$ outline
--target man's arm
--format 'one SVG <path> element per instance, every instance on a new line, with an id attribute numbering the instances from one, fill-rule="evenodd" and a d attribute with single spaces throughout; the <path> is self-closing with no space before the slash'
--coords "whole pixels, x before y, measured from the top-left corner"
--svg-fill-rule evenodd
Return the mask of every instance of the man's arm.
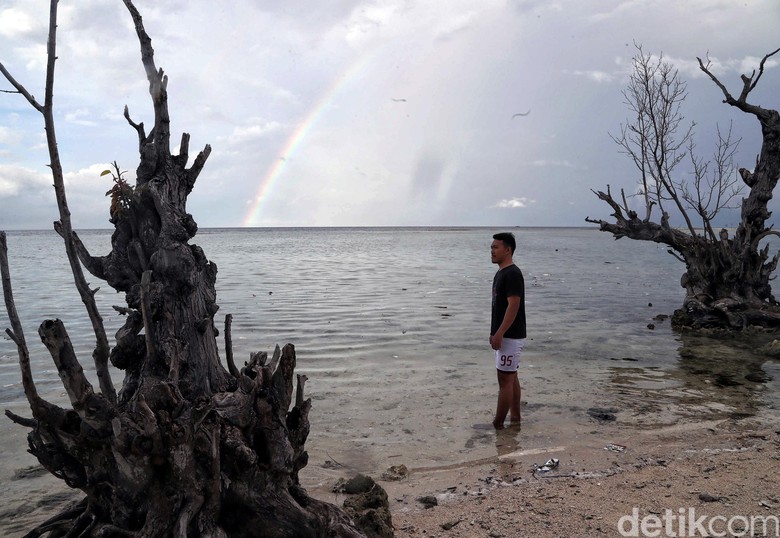
<path id="1" fill-rule="evenodd" d="M 505 313 L 503 321 L 498 329 L 490 339 L 491 346 L 495 351 L 501 347 L 503 336 L 513 323 L 519 310 L 521 299 L 519 296 L 507 296 L 508 306 Z"/>

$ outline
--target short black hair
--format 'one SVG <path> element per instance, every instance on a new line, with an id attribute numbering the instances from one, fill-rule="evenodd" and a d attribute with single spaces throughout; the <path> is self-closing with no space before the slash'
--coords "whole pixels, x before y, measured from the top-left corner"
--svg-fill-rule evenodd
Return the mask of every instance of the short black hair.
<path id="1" fill-rule="evenodd" d="M 516 247 L 516 241 L 514 235 L 510 232 L 501 232 L 493 235 L 493 239 L 501 241 L 507 246 L 510 247 L 512 254 L 514 254 Z"/>

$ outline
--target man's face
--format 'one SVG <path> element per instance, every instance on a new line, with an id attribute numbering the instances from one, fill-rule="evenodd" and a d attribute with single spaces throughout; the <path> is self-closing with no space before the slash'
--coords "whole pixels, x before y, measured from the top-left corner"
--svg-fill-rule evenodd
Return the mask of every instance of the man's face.
<path id="1" fill-rule="evenodd" d="M 491 247 L 491 259 L 492 263 L 497 264 L 501 264 L 507 259 L 511 257 L 511 251 L 510 247 L 506 245 L 503 241 L 499 240 L 493 240 Z"/>

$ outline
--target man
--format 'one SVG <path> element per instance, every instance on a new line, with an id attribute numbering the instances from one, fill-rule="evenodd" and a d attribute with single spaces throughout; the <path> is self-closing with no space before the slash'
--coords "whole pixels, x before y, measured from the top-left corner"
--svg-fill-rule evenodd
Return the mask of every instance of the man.
<path id="1" fill-rule="evenodd" d="M 493 425 L 497 429 L 503 429 L 507 413 L 511 423 L 519 424 L 521 420 L 520 402 L 521 391 L 517 373 L 521 353 L 525 344 L 526 332 L 524 278 L 522 272 L 513 262 L 513 255 L 516 248 L 516 242 L 513 234 L 506 232 L 494 234 L 491 246 L 491 261 L 499 266 L 493 281 L 490 346 L 494 349 L 499 388 L 496 412 Z"/>

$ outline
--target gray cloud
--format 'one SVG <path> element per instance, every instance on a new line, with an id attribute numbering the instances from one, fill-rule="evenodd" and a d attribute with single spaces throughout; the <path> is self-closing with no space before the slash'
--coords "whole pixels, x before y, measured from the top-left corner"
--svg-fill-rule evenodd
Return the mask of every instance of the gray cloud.
<path id="1" fill-rule="evenodd" d="M 275 3 L 244 0 L 212 6 L 179 0 L 139 5 L 155 48 L 157 64 L 168 73 L 173 141 L 185 130 L 192 135 L 191 148 L 213 145 L 213 151 L 187 206 L 202 226 L 239 226 L 248 219 L 251 207 L 259 206 L 251 225 L 487 224 L 583 225 L 584 216 L 609 215 L 590 190 L 607 187 L 633 189 L 637 173 L 608 137 L 629 114 L 620 95 L 636 42 L 673 62 L 690 83 L 685 115 L 698 123 L 698 148 L 707 154 L 715 124 L 734 120 L 735 135 L 744 137 L 738 160 L 748 167 L 754 162 L 761 136 L 753 120 L 722 104 L 719 90 L 699 72 L 696 57 L 708 54 L 725 85 L 738 93 L 741 73 L 752 70 L 763 55 L 775 48 L 780 15 L 775 0 L 729 3 L 716 0 L 604 2 L 600 0 L 529 1 L 391 0 Z M 151 107 L 137 43 L 125 7 L 112 0 L 85 0 L 77 3 L 61 3 L 56 98 L 59 146 L 72 194 L 74 220 L 87 227 L 106 227 L 105 185 L 98 176 L 102 163 L 115 160 L 132 172 L 138 161 L 135 134 L 120 115 L 126 103 L 135 121 L 151 122 Z M 0 227 L 48 227 L 54 218 L 41 118 L 19 95 L 1 93 L 0 102 Z M 47 4 L 41 0 L 7 0 L 0 9 L 0 59 L 36 97 L 42 97 Z M 773 108 L 779 71 L 773 60 L 753 96 L 757 104 Z M 532 115 L 511 121 L 512 114 L 530 109 Z"/>

